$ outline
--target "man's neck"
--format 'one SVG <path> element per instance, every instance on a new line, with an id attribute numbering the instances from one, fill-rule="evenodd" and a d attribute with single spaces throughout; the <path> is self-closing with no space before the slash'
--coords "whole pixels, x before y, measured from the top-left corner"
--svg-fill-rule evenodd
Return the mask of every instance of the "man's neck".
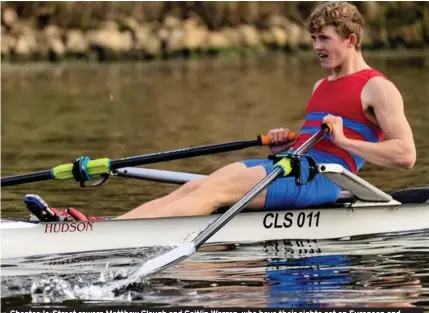
<path id="1" fill-rule="evenodd" d="M 333 80 L 352 74 L 360 71 L 365 69 L 369 69 L 370 68 L 366 63 L 363 58 L 362 53 L 359 51 L 355 51 L 357 52 L 351 54 L 341 65 L 337 67 L 332 70 L 332 73 L 330 78 Z"/>

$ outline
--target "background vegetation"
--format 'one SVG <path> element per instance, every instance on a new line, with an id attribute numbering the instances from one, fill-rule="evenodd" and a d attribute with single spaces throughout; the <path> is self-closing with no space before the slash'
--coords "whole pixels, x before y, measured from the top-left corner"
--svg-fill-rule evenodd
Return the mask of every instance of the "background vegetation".
<path id="1" fill-rule="evenodd" d="M 16 61 L 33 60 L 45 60 L 56 61 L 66 58 L 80 58 L 102 61 L 120 59 L 143 59 L 166 58 L 225 53 L 251 53 L 274 49 L 278 49 L 288 52 L 310 49 L 311 43 L 303 23 L 317 2 L 143 2 L 36 2 L 13 2 L 2 2 L 1 15 L 1 52 L 2 60 Z M 352 2 L 360 9 L 366 20 L 367 28 L 364 47 L 372 49 L 420 49 L 429 46 L 429 2 Z"/>

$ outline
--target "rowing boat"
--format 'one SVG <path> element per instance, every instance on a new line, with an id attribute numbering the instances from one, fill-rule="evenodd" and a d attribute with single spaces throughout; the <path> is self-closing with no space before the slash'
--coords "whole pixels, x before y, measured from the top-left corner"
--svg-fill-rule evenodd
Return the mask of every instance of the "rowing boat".
<path id="1" fill-rule="evenodd" d="M 429 229 L 429 187 L 408 189 L 388 194 L 337 164 L 319 164 L 317 169 L 320 175 L 324 175 L 344 188 L 336 203 L 328 206 L 308 208 L 300 210 L 256 211 L 243 211 L 210 238 L 205 244 L 259 242 L 288 239 L 331 239 L 385 233 L 397 233 Z M 10 219 L 0 219 L 2 261 L 19 258 L 27 259 L 47 255 L 58 255 L 82 252 L 97 252 L 113 250 L 160 246 L 172 246 L 192 240 L 192 236 L 197 234 L 221 214 L 222 209 L 211 215 L 205 216 L 118 220 L 112 219 L 104 221 L 80 221 L 46 222 Z M 181 183 L 197 178 L 201 175 L 129 167 L 118 169 L 114 175 L 168 182 Z"/>
<path id="2" fill-rule="evenodd" d="M 102 221 L 61 221 L 45 202 L 36 196 L 26 203 L 27 207 L 40 221 L 16 220 L 1 220 L 1 240 L 2 260 L 5 265 L 26 261 L 39 260 L 45 256 L 58 257 L 82 253 L 97 255 L 115 250 L 138 249 L 157 246 L 177 246 L 139 266 L 112 287 L 114 289 L 126 286 L 140 277 L 152 275 L 193 255 L 201 246 L 213 243 L 222 244 L 272 241 L 287 239 L 311 240 L 340 238 L 344 240 L 353 236 L 387 233 L 397 233 L 429 230 L 429 188 L 411 189 L 389 195 L 338 164 L 319 164 L 306 153 L 327 134 L 332 131 L 332 125 L 324 123 L 319 131 L 314 134 L 295 151 L 273 157 L 274 169 L 226 211 L 205 216 L 118 220 L 113 218 Z M 76 179 L 82 188 L 88 186 L 84 183 L 98 174 L 101 178 L 91 186 L 99 186 L 111 176 L 133 177 L 150 180 L 143 169 L 124 166 L 134 166 L 192 156 L 236 150 L 257 145 L 269 144 L 270 140 L 263 140 L 260 135 L 257 140 L 208 146 L 115 160 L 105 159 L 92 160 L 88 157 L 82 157 L 68 164 L 64 164 L 46 171 L 2 178 L 2 186 L 6 186 L 53 179 Z M 297 186 L 308 183 L 317 175 L 322 175 L 343 188 L 344 192 L 334 204 L 297 210 L 284 209 L 275 211 L 245 211 L 247 205 L 273 181 L 279 177 L 294 176 Z M 192 173 L 177 179 L 178 174 L 165 172 L 155 177 L 176 183 L 182 183 L 193 179 Z M 302 181 L 300 161 L 307 158 L 309 174 L 305 181 Z M 3 260 L 12 260 L 9 264 Z"/>

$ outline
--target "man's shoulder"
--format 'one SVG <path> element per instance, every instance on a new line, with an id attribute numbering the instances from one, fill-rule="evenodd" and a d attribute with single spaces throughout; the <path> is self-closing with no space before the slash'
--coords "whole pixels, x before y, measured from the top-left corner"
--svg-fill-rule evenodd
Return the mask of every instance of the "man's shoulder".
<path id="1" fill-rule="evenodd" d="M 379 92 L 382 90 L 390 90 L 397 89 L 394 83 L 388 79 L 383 75 L 384 76 L 380 76 L 376 75 L 378 76 L 373 76 L 369 78 L 365 85 L 365 89 L 367 89 L 367 91 L 374 92 Z"/>
<path id="2" fill-rule="evenodd" d="M 314 93 L 316 90 L 320 85 L 326 78 L 321 78 L 323 79 L 319 79 L 314 85 L 312 93 Z"/>
<path id="3" fill-rule="evenodd" d="M 397 97 L 402 98 L 400 93 L 398 89 L 394 83 L 383 76 L 372 76 L 367 82 L 364 87 L 362 91 L 362 97 L 365 101 L 375 105 L 380 102 L 390 102 Z"/>
<path id="4" fill-rule="evenodd" d="M 368 76 L 369 80 L 370 79 L 377 77 L 380 77 L 386 79 L 387 79 L 387 76 L 381 71 L 374 68 L 369 68 L 365 71 Z"/>

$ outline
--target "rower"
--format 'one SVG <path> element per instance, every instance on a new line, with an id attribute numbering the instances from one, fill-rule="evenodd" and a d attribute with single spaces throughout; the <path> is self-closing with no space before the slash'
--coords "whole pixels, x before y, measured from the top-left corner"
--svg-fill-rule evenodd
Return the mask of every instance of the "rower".
<path id="1" fill-rule="evenodd" d="M 307 152 L 318 164 L 337 164 L 356 176 L 366 161 L 379 166 L 409 169 L 414 166 L 416 159 L 416 152 L 412 130 L 405 115 L 403 99 L 398 89 L 385 75 L 369 66 L 363 58 L 362 50 L 363 19 L 356 6 L 345 2 L 334 1 L 318 5 L 311 14 L 307 24 L 307 30 L 311 34 L 313 48 L 319 58 L 321 67 L 332 72 L 329 76 L 320 79 L 315 84 L 305 110 L 304 120 L 298 138 L 290 140 L 289 129 L 282 128 L 272 129 L 269 133 L 271 154 L 292 153 L 303 146 L 308 139 L 318 132 L 320 124 L 329 123 L 332 127 L 330 133 Z M 239 161 L 226 165 L 207 176 L 191 181 L 169 194 L 141 205 L 118 217 L 118 219 L 147 218 L 206 215 L 212 213 L 219 208 L 232 206 L 238 202 L 246 193 L 274 171 L 275 163 L 267 158 Z M 296 209 L 333 204 L 338 200 L 342 187 L 322 175 L 318 175 L 308 184 L 296 184 L 293 177 L 282 177 L 274 181 L 247 205 L 250 210 L 273 210 Z M 303 177 L 308 176 L 308 167 L 304 158 L 301 170 Z M 87 176 L 81 167 L 74 167 L 73 175 L 79 172 L 81 176 Z M 102 169 L 106 168 L 106 160 L 102 160 Z M 278 110 L 285 110 L 280 105 Z"/>
<path id="2" fill-rule="evenodd" d="M 383 74 L 367 64 L 362 53 L 363 18 L 357 8 L 350 3 L 333 1 L 319 4 L 312 12 L 306 24 L 312 39 L 313 48 L 319 58 L 321 67 L 331 72 L 329 76 L 322 78 L 315 83 L 305 110 L 304 121 L 295 141 L 288 140 L 289 129 L 279 128 L 269 131 L 271 153 L 275 154 L 292 152 L 300 147 L 319 130 L 321 123 L 331 123 L 332 132 L 307 152 L 318 164 L 327 163 L 340 165 L 355 175 L 366 162 L 381 166 L 409 169 L 413 167 L 416 160 L 416 151 L 412 131 L 404 113 L 404 106 L 402 96 L 394 84 Z M 220 207 L 227 207 L 232 205 L 272 171 L 274 166 L 271 160 L 264 158 L 245 160 L 226 165 L 204 178 L 189 182 L 166 196 L 143 204 L 118 217 L 122 219 L 201 215 L 210 214 Z M 328 205 L 336 202 L 341 192 L 341 187 L 322 175 L 318 175 L 310 184 L 297 186 L 293 177 L 283 177 L 274 181 L 248 205 L 248 209 L 261 210 L 301 209 L 312 206 Z M 304 177 L 307 167 L 304 159 L 302 171 Z M 274 110 L 285 110 L 283 104 Z"/>

